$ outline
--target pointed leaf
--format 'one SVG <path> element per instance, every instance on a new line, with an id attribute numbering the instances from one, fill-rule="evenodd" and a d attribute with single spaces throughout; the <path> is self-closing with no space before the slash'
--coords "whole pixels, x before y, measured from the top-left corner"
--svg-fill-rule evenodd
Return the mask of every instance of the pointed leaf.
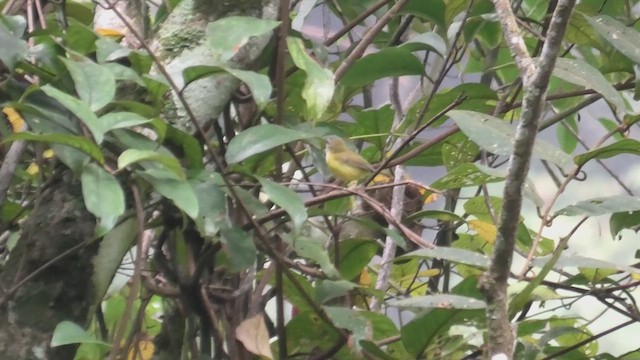
<path id="1" fill-rule="evenodd" d="M 623 139 L 612 144 L 594 149 L 590 151 L 577 156 L 573 159 L 577 166 L 581 166 L 593 159 L 606 159 L 621 154 L 625 154 L 640 155 L 640 142 L 632 139 Z"/>
<path id="2" fill-rule="evenodd" d="M 329 278 L 336 279 L 340 277 L 329 256 L 328 252 L 324 247 L 324 241 L 306 236 L 298 236 L 294 237 L 285 235 L 282 235 L 284 240 L 288 243 L 299 256 L 312 260 L 319 265 L 323 271 Z"/>
<path id="3" fill-rule="evenodd" d="M 103 140 L 104 134 L 110 130 L 129 127 L 144 124 L 149 122 L 152 120 L 131 112 L 112 112 L 100 117 L 94 125 L 92 131 L 97 143 L 101 143 Z"/>
<path id="4" fill-rule="evenodd" d="M 40 89 L 47 95 L 55 99 L 70 111 L 84 123 L 95 136 L 101 132 L 99 131 L 94 131 L 94 127 L 98 122 L 98 118 L 86 103 L 49 85 L 45 85 Z"/>
<path id="5" fill-rule="evenodd" d="M 343 280 L 318 280 L 316 287 L 316 299 L 318 303 L 322 304 L 334 298 L 346 295 L 350 291 L 359 286 L 349 281 Z"/>
<path id="6" fill-rule="evenodd" d="M 631 229 L 637 233 L 640 229 L 640 211 L 635 211 L 631 212 L 625 212 L 615 213 L 611 215 L 609 223 L 610 225 L 610 230 L 612 238 L 614 238 L 624 229 Z"/>
<path id="7" fill-rule="evenodd" d="M 118 170 L 122 169 L 134 163 L 146 161 L 153 161 L 161 164 L 174 173 L 182 180 L 186 179 L 186 176 L 178 159 L 174 157 L 163 155 L 155 151 L 132 149 L 126 149 L 118 158 Z"/>
<path id="8" fill-rule="evenodd" d="M 61 321 L 56 327 L 53 333 L 50 346 L 54 347 L 71 344 L 89 343 L 107 345 L 105 346 L 110 346 L 109 344 L 96 339 L 78 325 L 69 321 Z"/>
<path id="9" fill-rule="evenodd" d="M 99 148 L 91 141 L 85 137 L 59 133 L 35 134 L 28 132 L 22 132 L 18 133 L 14 133 L 6 137 L 3 142 L 22 140 L 43 142 L 64 145 L 79 150 L 88 155 L 101 164 L 104 163 L 104 156 Z M 57 155 L 60 152 L 56 151 Z"/>
<path id="10" fill-rule="evenodd" d="M 396 258 L 398 260 L 414 257 L 423 258 L 437 258 L 454 262 L 482 268 L 487 268 L 489 265 L 489 258 L 483 254 L 463 249 L 444 247 L 438 247 L 440 248 L 428 249 L 422 249 L 411 252 Z"/>
<path id="11" fill-rule="evenodd" d="M 132 247 L 134 239 L 137 233 L 135 217 L 131 217 L 118 225 L 106 234 L 101 242 L 97 255 L 93 257 L 93 269 L 92 282 L 94 286 L 96 298 L 98 302 L 102 301 L 127 251 Z"/>
<path id="12" fill-rule="evenodd" d="M 448 211 L 438 210 L 423 210 L 409 215 L 406 219 L 407 222 L 419 220 L 424 218 L 428 218 L 435 219 L 443 221 L 464 221 L 464 218 L 454 213 Z"/>
<path id="13" fill-rule="evenodd" d="M 478 220 L 468 220 L 467 223 L 470 228 L 477 232 L 479 237 L 483 240 L 490 244 L 494 243 L 497 236 L 497 229 L 495 225 L 490 223 Z"/>
<path id="14" fill-rule="evenodd" d="M 230 263 L 230 269 L 233 271 L 239 271 L 247 269 L 254 265 L 256 258 L 256 247 L 250 234 L 239 228 L 235 227 L 226 227 L 221 230 L 221 239 L 227 250 Z"/>
<path id="15" fill-rule="evenodd" d="M 571 59 L 560 57 L 557 60 L 556 65 L 553 71 L 554 75 L 566 81 L 595 90 L 599 93 L 616 108 L 618 112 L 623 113 L 625 109 L 624 101 L 622 97 L 617 91 L 602 74 L 601 72 L 586 62 L 578 59 Z"/>
<path id="16" fill-rule="evenodd" d="M 225 72 L 237 78 L 248 86 L 255 101 L 259 108 L 259 109 L 263 109 L 269 101 L 272 91 L 271 82 L 267 76 L 256 72 L 236 69 L 224 66 L 213 66 L 199 65 L 186 68 L 183 71 L 184 86 L 186 86 L 192 82 L 201 78 Z"/>
<path id="17" fill-rule="evenodd" d="M 80 61 L 75 61 L 65 58 L 61 58 L 68 70 L 75 84 L 76 92 L 83 101 L 88 104 L 92 111 L 97 111 L 109 103 L 114 98 L 116 90 L 116 83 L 115 78 L 112 73 L 107 67 L 100 65 L 88 60 Z"/>
<path id="18" fill-rule="evenodd" d="M 225 157 L 229 164 L 237 163 L 251 156 L 288 143 L 293 141 L 305 139 L 314 138 L 315 135 L 302 132 L 272 124 L 263 124 L 248 129 L 241 132 L 230 141 Z"/>
<path id="19" fill-rule="evenodd" d="M 333 96 L 335 88 L 333 73 L 328 69 L 323 67 L 307 54 L 301 39 L 289 37 L 287 40 L 287 46 L 291 57 L 296 66 L 306 72 L 307 77 L 302 92 L 302 96 L 305 100 L 310 113 L 310 117 L 314 120 L 319 120 L 326 111 Z"/>
<path id="20" fill-rule="evenodd" d="M 452 110 L 447 113 L 456 123 L 466 135 L 484 149 L 492 153 L 499 155 L 510 155 L 513 151 L 513 143 L 515 136 L 515 129 L 504 120 L 485 114 L 472 111 L 458 110 Z M 573 162 L 570 156 L 546 141 L 537 139 L 534 145 L 533 152 L 533 156 L 539 158 L 552 162 L 567 170 L 573 167 Z"/>
<path id="21" fill-rule="evenodd" d="M 370 337 L 371 327 L 369 321 L 360 314 L 360 311 L 342 307 L 334 307 L 324 306 L 323 308 L 328 316 L 337 328 L 348 329 L 354 341 L 354 346 L 358 349 L 360 340 L 364 340 Z"/>
<path id="22" fill-rule="evenodd" d="M 409 75 L 424 75 L 424 67 L 420 60 L 406 48 L 389 47 L 373 54 L 368 55 L 356 61 L 349 69 L 341 79 L 340 83 L 347 86 L 360 87 L 368 84 L 382 78 Z"/>
<path id="23" fill-rule="evenodd" d="M 116 222 L 118 217 L 124 213 L 125 207 L 125 200 L 124 193 L 117 179 L 112 175 L 107 172 L 101 167 L 90 162 L 83 167 L 81 178 L 82 190 L 84 201 L 86 208 L 100 220 L 99 229 L 98 233 L 112 229 Z"/>
<path id="24" fill-rule="evenodd" d="M 269 332 L 266 326 L 262 312 L 241 322 L 235 330 L 236 339 L 241 342 L 248 351 L 252 353 L 268 359 L 273 359 L 273 355 L 271 351 L 269 339 L 270 339 Z"/>
<path id="25" fill-rule="evenodd" d="M 481 170 L 478 165 L 470 163 L 462 164 L 450 171 L 445 175 L 431 184 L 431 187 L 441 190 L 453 189 L 457 188 L 482 185 L 494 182 L 502 181 L 503 177 L 492 176 Z"/>
<path id="26" fill-rule="evenodd" d="M 225 193 L 217 186 L 213 174 L 202 179 L 189 180 L 190 184 L 199 201 L 199 211 L 197 219 L 195 221 L 198 230 L 203 237 L 208 238 L 214 237 L 228 220 L 227 215 L 227 210 Z"/>
<path id="27" fill-rule="evenodd" d="M 475 320 L 477 321 L 484 320 L 484 310 L 472 310 L 450 309 L 437 308 L 423 313 L 401 328 L 401 339 L 406 349 L 412 356 L 412 358 L 419 358 L 426 348 L 427 348 L 442 336 L 446 336 L 451 326 L 459 324 L 464 324 L 468 326 Z"/>
<path id="28" fill-rule="evenodd" d="M 9 70 L 13 70 L 18 62 L 26 58 L 28 51 L 27 41 L 22 40 L 24 26 L 20 26 L 20 29 L 12 27 L 8 27 L 8 20 L 12 21 L 18 21 L 24 23 L 24 17 L 12 16 L 4 17 L 5 22 L 0 24 L 0 50 L 0 63 L 4 64 Z"/>
<path id="29" fill-rule="evenodd" d="M 602 260 L 591 258 L 575 255 L 568 255 L 562 254 L 554 265 L 554 268 L 573 267 L 588 269 L 607 269 L 627 272 L 632 273 L 640 274 L 640 270 L 633 267 L 621 265 Z M 551 258 L 551 255 L 536 258 L 532 263 L 533 266 L 540 267 L 544 266 Z"/>
<path id="30" fill-rule="evenodd" d="M 152 171 L 145 171 L 143 172 L 138 172 L 142 177 L 152 185 L 154 189 L 163 196 L 173 201 L 175 205 L 183 211 L 194 220 L 198 215 L 199 206 L 197 197 L 188 182 L 170 178 L 158 177 L 154 176 Z"/>
<path id="31" fill-rule="evenodd" d="M 640 34 L 634 28 L 625 26 L 624 24 L 606 15 L 599 15 L 601 16 L 588 17 L 584 16 L 587 20 L 599 34 L 619 51 L 630 59 L 640 65 L 640 49 L 638 45 L 640 42 Z"/>
<path id="32" fill-rule="evenodd" d="M 573 205 L 568 206 L 556 212 L 555 216 L 561 215 L 570 216 L 586 215 L 587 216 L 596 216 L 614 213 L 636 211 L 640 210 L 640 198 L 632 196 L 620 195 L 615 196 L 595 198 L 579 202 Z"/>
<path id="33" fill-rule="evenodd" d="M 266 193 L 267 197 L 274 203 L 285 210 L 292 220 L 294 224 L 295 233 L 299 233 L 303 225 L 307 218 L 307 214 L 305 205 L 301 197 L 295 192 L 289 188 L 265 178 L 257 177 L 257 179 L 262 186 L 262 190 Z"/>
<path id="34" fill-rule="evenodd" d="M 486 303 L 483 301 L 469 297 L 452 294 L 436 294 L 438 295 L 417 296 L 399 300 L 393 300 L 387 301 L 387 305 L 390 306 L 402 308 L 423 309 L 441 308 L 448 309 L 482 309 L 486 307 Z"/>
<path id="35" fill-rule="evenodd" d="M 208 44 L 216 54 L 215 60 L 221 64 L 230 59 L 248 42 L 251 37 L 261 35 L 269 32 L 279 25 L 279 21 L 265 20 L 254 17 L 232 16 L 228 16 L 208 24 L 206 31 L 206 36 Z"/>

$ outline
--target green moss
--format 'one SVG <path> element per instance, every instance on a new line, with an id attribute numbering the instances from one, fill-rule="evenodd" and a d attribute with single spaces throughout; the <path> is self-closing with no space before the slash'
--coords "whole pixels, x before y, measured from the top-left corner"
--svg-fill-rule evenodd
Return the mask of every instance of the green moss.
<path id="1" fill-rule="evenodd" d="M 164 102 L 161 115 L 162 118 L 171 121 L 175 120 L 178 117 L 177 112 L 177 107 L 174 102 L 169 99 L 166 99 L 168 100 Z"/>
<path id="2" fill-rule="evenodd" d="M 169 36 L 161 39 L 161 43 L 166 54 L 173 56 L 180 54 L 183 50 L 192 48 L 201 43 L 205 35 L 204 31 L 194 29 L 187 28 L 183 29 L 180 29 Z"/>

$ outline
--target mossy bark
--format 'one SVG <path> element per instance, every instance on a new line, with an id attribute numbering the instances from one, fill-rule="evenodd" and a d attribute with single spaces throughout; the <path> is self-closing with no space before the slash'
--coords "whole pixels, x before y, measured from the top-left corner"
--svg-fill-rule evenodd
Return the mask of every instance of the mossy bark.
<path id="1" fill-rule="evenodd" d="M 89 242 L 94 233 L 95 219 L 85 208 L 80 191 L 80 185 L 67 171 L 54 175 L 58 178 L 41 195 L 39 203 L 23 226 L 22 234 L 0 275 L 1 299 L 8 299 L 0 308 L 0 359 L 72 359 L 75 353 L 75 346 L 65 346 L 54 348 L 49 346 L 53 331 L 59 322 L 67 320 L 84 326 L 90 317 L 89 310 L 93 302 L 92 269 L 92 260 L 97 250 L 96 245 Z M 18 287 L 14 294 L 7 293 L 26 277 L 37 271 L 49 262 L 53 262 L 31 280 Z M 78 248 L 63 257 L 59 257 L 74 247 Z"/>

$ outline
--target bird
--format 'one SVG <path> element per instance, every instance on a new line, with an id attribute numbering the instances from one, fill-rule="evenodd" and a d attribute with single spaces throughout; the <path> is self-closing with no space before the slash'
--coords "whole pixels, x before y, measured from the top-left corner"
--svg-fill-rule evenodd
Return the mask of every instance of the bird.
<path id="1" fill-rule="evenodd" d="M 361 180 L 368 175 L 373 173 L 375 170 L 371 164 L 360 155 L 350 150 L 344 140 L 338 137 L 331 137 L 327 139 L 326 152 L 326 158 L 327 167 L 336 179 L 349 183 L 356 181 Z"/>

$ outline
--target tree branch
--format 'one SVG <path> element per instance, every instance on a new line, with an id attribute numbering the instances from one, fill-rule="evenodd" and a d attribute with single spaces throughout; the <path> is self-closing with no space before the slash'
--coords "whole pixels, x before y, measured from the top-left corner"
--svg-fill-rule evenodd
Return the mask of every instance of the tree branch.
<path id="1" fill-rule="evenodd" d="M 510 2 L 506 0 L 494 0 L 494 4 L 501 23 L 505 39 L 515 59 L 523 81 L 524 89 L 522 114 L 515 136 L 514 151 L 510 158 L 503 196 L 503 204 L 497 238 L 490 266 L 482 278 L 479 285 L 487 300 L 487 322 L 489 336 L 487 350 L 489 358 L 500 357 L 512 359 L 514 349 L 514 334 L 510 324 L 506 291 L 515 243 L 515 239 L 522 203 L 522 191 L 529 169 L 533 146 L 538 129 L 538 125 L 542 112 L 544 98 L 551 75 L 574 4 L 576 0 L 562 0 L 555 9 L 538 65 L 534 64 L 526 48 L 510 6 Z"/>

